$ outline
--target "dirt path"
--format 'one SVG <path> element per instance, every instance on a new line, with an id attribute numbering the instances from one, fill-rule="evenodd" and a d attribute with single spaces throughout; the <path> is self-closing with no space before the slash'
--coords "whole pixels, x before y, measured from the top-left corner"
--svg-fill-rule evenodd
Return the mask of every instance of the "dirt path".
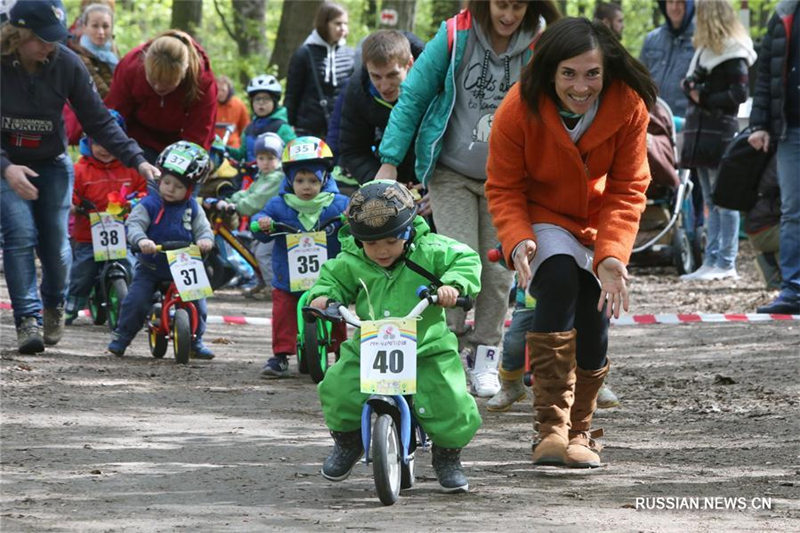
<path id="1" fill-rule="evenodd" d="M 330 445 L 314 388 L 306 375 L 278 381 L 259 380 L 258 369 L 269 353 L 268 327 L 210 325 L 206 338 L 219 354 L 215 360 L 178 367 L 169 357 L 159 361 L 149 357 L 145 336 L 139 335 L 124 359 L 103 355 L 108 331 L 81 318 L 57 347 L 37 356 L 18 355 L 9 311 L 2 312 L 1 329 L 2 416 L 0 522 L 1 530 L 152 531 L 181 530 L 231 531 L 300 530 L 523 531 L 791 531 L 800 524 L 800 384 L 800 321 L 785 322 L 632 326 L 611 328 L 612 383 L 622 400 L 622 407 L 598 413 L 598 422 L 605 430 L 604 468 L 587 471 L 532 467 L 530 462 L 531 412 L 529 400 L 504 414 L 486 413 L 484 399 L 479 401 L 485 424 L 463 454 L 472 492 L 457 497 L 439 494 L 427 452 L 418 456 L 417 485 L 391 507 L 383 507 L 376 498 L 370 472 L 359 464 L 349 480 L 333 485 L 317 474 Z M 233 292 L 222 292 L 210 304 L 212 314 L 268 316 L 267 303 L 245 300 Z M 681 509 L 636 509 L 638 505 Z M 3 286 L 0 300 L 9 301 Z"/>

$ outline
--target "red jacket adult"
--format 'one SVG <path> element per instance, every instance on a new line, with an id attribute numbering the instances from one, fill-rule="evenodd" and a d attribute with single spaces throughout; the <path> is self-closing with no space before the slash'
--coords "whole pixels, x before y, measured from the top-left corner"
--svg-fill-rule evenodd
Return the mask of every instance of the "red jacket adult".
<path id="1" fill-rule="evenodd" d="M 144 55 L 150 41 L 132 50 L 122 58 L 115 70 L 110 91 L 105 99 L 107 107 L 115 109 L 122 114 L 126 121 L 128 134 L 141 145 L 160 152 L 168 145 L 179 140 L 187 140 L 209 149 L 214 137 L 214 127 L 217 105 L 217 86 L 208 57 L 203 49 L 194 40 L 192 43 L 202 58 L 202 68 L 199 79 L 200 85 L 200 97 L 187 107 L 185 103 L 186 90 L 183 84 L 165 96 L 159 96 L 152 88 L 146 79 L 144 61 Z"/>
<path id="2" fill-rule="evenodd" d="M 514 84 L 495 113 L 490 137 L 485 190 L 490 212 L 509 265 L 513 264 L 509 256 L 516 245 L 526 239 L 537 240 L 530 225 L 541 222 L 555 224 L 569 231 L 585 246 L 594 247 L 594 270 L 603 259 L 612 256 L 627 264 L 646 202 L 645 192 L 650 181 L 646 150 L 646 136 L 649 114 L 640 96 L 622 82 L 615 81 L 603 92 L 598 110 L 593 122 L 576 144 L 570 138 L 560 118 L 555 103 L 548 97 L 542 97 L 539 107 L 540 117 L 534 117 L 520 95 L 520 84 Z"/>
<path id="3" fill-rule="evenodd" d="M 108 163 L 103 163 L 95 158 L 83 156 L 79 159 L 74 168 L 75 174 L 72 205 L 80 205 L 82 197 L 94 203 L 98 211 L 104 211 L 108 204 L 108 194 L 112 192 L 119 192 L 124 185 L 129 192 L 137 191 L 142 192 L 147 192 L 147 182 L 135 169 L 125 167 L 118 159 Z M 91 243 L 91 228 L 88 216 L 76 215 L 71 235 L 77 242 L 86 243 Z"/>

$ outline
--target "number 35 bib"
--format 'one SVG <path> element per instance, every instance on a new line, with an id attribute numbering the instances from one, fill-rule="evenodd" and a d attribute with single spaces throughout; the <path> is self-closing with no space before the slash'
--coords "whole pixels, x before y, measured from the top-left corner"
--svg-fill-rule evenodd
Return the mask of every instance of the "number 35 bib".
<path id="1" fill-rule="evenodd" d="M 307 290 L 312 287 L 318 278 L 321 266 L 327 259 L 327 240 L 325 231 L 293 234 L 286 234 L 287 251 L 289 271 L 290 291 L 295 292 Z"/>
<path id="2" fill-rule="evenodd" d="M 405 395 L 416 393 L 416 351 L 417 345 L 416 320 L 396 319 L 388 319 L 374 321 L 362 321 L 361 326 L 360 361 L 361 392 L 369 394 Z"/>

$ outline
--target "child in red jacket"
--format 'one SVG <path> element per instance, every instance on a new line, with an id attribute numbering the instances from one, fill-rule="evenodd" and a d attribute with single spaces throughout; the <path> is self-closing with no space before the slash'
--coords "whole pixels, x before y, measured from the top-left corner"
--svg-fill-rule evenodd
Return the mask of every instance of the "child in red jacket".
<path id="1" fill-rule="evenodd" d="M 123 188 L 129 193 L 137 192 L 143 194 L 147 192 L 147 183 L 135 169 L 126 167 L 103 147 L 86 136 L 80 142 L 81 157 L 74 165 L 75 177 L 72 204 L 72 210 L 76 215 L 70 235 L 74 242 L 73 256 L 67 300 L 65 306 L 66 324 L 71 324 L 77 316 L 78 312 L 86 305 L 90 291 L 99 273 L 101 264 L 94 260 L 89 212 L 101 212 L 107 209 L 109 201 L 108 193 L 119 193 Z M 120 126 L 125 130 L 125 121 L 115 110 L 109 110 Z M 127 258 L 119 261 L 126 262 L 130 272 L 132 266 Z"/>

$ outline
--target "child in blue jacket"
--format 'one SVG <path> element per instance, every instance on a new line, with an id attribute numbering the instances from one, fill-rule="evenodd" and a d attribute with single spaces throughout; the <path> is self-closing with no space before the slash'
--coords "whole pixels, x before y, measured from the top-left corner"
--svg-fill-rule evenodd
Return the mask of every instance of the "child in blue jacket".
<path id="1" fill-rule="evenodd" d="M 272 222 L 281 223 L 306 232 L 326 231 L 327 258 L 334 258 L 341 248 L 336 234 L 342 223 L 338 221 L 323 229 L 320 225 L 342 214 L 347 207 L 348 197 L 339 194 L 334 180 L 329 178 L 333 155 L 326 143 L 315 137 L 307 136 L 298 138 L 288 143 L 283 154 L 283 168 L 286 175 L 281 191 L 277 197 L 272 198 L 260 212 L 251 219 L 258 224 L 260 230 L 254 233 L 255 237 L 264 242 L 275 239 L 272 257 L 272 299 L 273 303 L 272 324 L 272 345 L 273 357 L 269 358 L 262 369 L 261 375 L 265 377 L 284 377 L 288 371 L 288 356 L 295 354 L 298 328 L 296 316 L 296 310 L 302 290 L 292 291 L 290 285 L 290 269 L 286 238 L 285 234 L 271 236 Z M 334 337 L 339 340 L 347 338 L 344 326 L 335 329 Z M 321 265 L 313 266 L 309 261 L 309 267 L 319 269 Z"/>

